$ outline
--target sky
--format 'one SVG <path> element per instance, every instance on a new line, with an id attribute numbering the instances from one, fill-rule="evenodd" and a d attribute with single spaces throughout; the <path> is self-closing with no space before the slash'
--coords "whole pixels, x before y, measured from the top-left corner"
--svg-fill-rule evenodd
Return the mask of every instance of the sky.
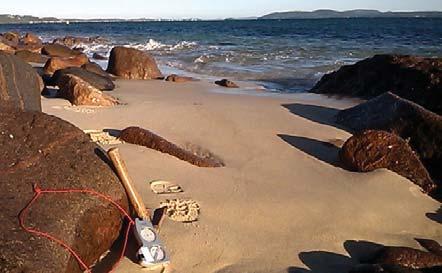
<path id="1" fill-rule="evenodd" d="M 442 0 L 163 0 L 159 1 L 143 0 L 33 0 L 6 1 L 0 4 L 0 14 L 32 15 L 41 17 L 50 16 L 61 18 L 171 18 L 175 19 L 186 18 L 219 19 L 221 18 L 259 16 L 278 11 L 291 11 L 296 10 L 309 11 L 317 9 L 333 9 L 338 10 L 361 9 L 377 9 L 383 11 L 426 11 L 433 10 L 442 11 Z"/>

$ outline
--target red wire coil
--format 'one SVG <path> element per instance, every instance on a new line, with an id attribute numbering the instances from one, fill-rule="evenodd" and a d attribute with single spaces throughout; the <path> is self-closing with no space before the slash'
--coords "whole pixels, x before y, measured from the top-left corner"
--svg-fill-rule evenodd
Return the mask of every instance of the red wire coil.
<path id="1" fill-rule="evenodd" d="M 19 214 L 19 223 L 22 228 L 27 232 L 42 237 L 46 238 L 51 241 L 55 242 L 64 248 L 76 259 L 79 264 L 86 272 L 90 273 L 91 269 L 82 259 L 78 253 L 73 249 L 65 242 L 60 239 L 55 237 L 48 233 L 32 228 L 26 226 L 25 223 L 26 216 L 28 215 L 29 210 L 35 202 L 39 199 L 42 194 L 50 194 L 61 193 L 65 194 L 70 193 L 77 193 L 88 194 L 104 200 L 110 203 L 114 206 L 127 218 L 129 222 L 125 234 L 125 238 L 121 254 L 118 261 L 117 261 L 109 272 L 109 273 L 113 272 L 124 257 L 126 250 L 130 232 L 131 228 L 135 223 L 134 221 L 125 209 L 120 205 L 114 201 L 111 197 L 95 191 L 87 189 L 69 189 L 51 190 L 47 189 L 43 190 L 36 185 L 34 185 L 34 192 L 35 194 L 33 198 Z"/>

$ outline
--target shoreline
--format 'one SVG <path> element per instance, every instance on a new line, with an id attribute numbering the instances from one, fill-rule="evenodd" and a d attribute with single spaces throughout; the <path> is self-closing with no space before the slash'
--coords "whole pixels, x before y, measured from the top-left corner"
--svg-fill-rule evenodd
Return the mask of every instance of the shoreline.
<path id="1" fill-rule="evenodd" d="M 149 149 L 128 144 L 118 144 L 129 171 L 148 208 L 155 208 L 166 198 L 190 198 L 199 202 L 201 209 L 200 221 L 190 224 L 182 224 L 166 219 L 162 227 L 161 236 L 170 254 L 174 272 L 211 273 L 246 272 L 285 273 L 307 267 L 314 269 L 315 264 L 333 257 L 342 258 L 328 260 L 334 272 L 343 272 L 356 262 L 348 257 L 344 247 L 350 240 L 365 240 L 383 244 L 416 247 L 413 237 L 422 237 L 442 240 L 442 230 L 439 224 L 426 217 L 426 213 L 434 213 L 441 205 L 422 193 L 419 188 L 406 179 L 385 169 L 369 173 L 352 173 L 337 166 L 337 146 L 352 135 L 336 126 L 332 119 L 337 110 L 353 106 L 357 101 L 331 99 L 321 95 L 290 94 L 286 97 L 273 96 L 265 97 L 213 92 L 214 86 L 204 81 L 178 84 L 159 81 L 139 81 L 117 80 L 117 87 L 112 93 L 126 104 L 110 108 L 73 107 L 65 100 L 43 98 L 42 103 L 44 112 L 64 119 L 84 130 L 123 129 L 129 126 L 139 126 L 152 131 L 180 146 L 191 144 L 206 149 L 222 159 L 227 167 L 212 169 L 198 168 L 175 158 Z M 181 185 L 185 191 L 182 195 L 162 196 L 152 194 L 147 182 L 157 179 L 167 180 Z M 125 258 L 116 271 L 117 273 L 143 272 L 132 260 Z M 106 258 L 99 268 L 106 268 Z M 85 108 L 91 112 L 82 112 Z"/>

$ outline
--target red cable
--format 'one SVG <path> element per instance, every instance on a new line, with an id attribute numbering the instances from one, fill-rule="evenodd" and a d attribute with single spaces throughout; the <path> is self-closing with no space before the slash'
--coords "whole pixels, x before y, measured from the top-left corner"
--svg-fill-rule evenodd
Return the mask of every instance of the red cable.
<path id="1" fill-rule="evenodd" d="M 97 197 L 109 202 L 119 210 L 129 221 L 127 229 L 126 228 L 125 238 L 121 254 L 118 261 L 112 268 L 109 273 L 113 272 L 117 266 L 121 261 L 124 257 L 129 237 L 130 229 L 135 223 L 131 216 L 126 212 L 124 208 L 117 203 L 110 197 L 101 193 L 92 190 L 84 189 L 85 190 L 76 189 L 45 190 L 40 189 L 37 185 L 34 185 L 34 190 L 35 194 L 33 198 L 27 205 L 19 214 L 19 223 L 22 228 L 27 232 L 43 237 L 55 242 L 60 245 L 68 251 L 77 261 L 84 270 L 89 273 L 91 272 L 91 269 L 82 259 L 68 244 L 61 240 L 53 236 L 48 233 L 32 228 L 26 227 L 25 223 L 25 219 L 28 214 L 29 210 L 35 202 L 41 195 L 46 193 L 50 194 L 57 193 L 78 193 L 89 194 Z"/>

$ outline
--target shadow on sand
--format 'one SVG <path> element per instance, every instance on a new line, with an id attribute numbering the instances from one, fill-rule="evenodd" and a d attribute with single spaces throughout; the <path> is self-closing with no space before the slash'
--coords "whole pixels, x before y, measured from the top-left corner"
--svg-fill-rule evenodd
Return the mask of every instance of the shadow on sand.
<path id="1" fill-rule="evenodd" d="M 349 240 L 344 243 L 344 247 L 349 255 L 349 256 L 339 254 L 330 252 L 321 251 L 303 252 L 298 255 L 300 259 L 308 268 L 308 269 L 297 267 L 289 267 L 287 270 L 288 273 L 348 273 L 353 267 L 370 258 L 380 249 L 383 247 L 382 245 L 365 241 L 355 241 Z"/>
<path id="2" fill-rule="evenodd" d="M 325 142 L 305 137 L 285 135 L 286 134 L 277 134 L 281 139 L 295 148 L 300 150 L 324 162 L 336 167 L 341 167 L 339 160 L 339 148 L 333 144 L 329 142 Z"/>
<path id="3" fill-rule="evenodd" d="M 438 223 L 442 224 L 442 205 L 436 212 L 432 213 L 427 213 L 426 216 L 430 219 Z"/>
<path id="4" fill-rule="evenodd" d="M 296 103 L 293 104 L 283 104 L 282 106 L 287 109 L 292 113 L 299 116 L 321 124 L 332 126 L 341 129 L 346 129 L 336 123 L 336 117 L 340 110 L 338 109 L 321 106 Z"/>

